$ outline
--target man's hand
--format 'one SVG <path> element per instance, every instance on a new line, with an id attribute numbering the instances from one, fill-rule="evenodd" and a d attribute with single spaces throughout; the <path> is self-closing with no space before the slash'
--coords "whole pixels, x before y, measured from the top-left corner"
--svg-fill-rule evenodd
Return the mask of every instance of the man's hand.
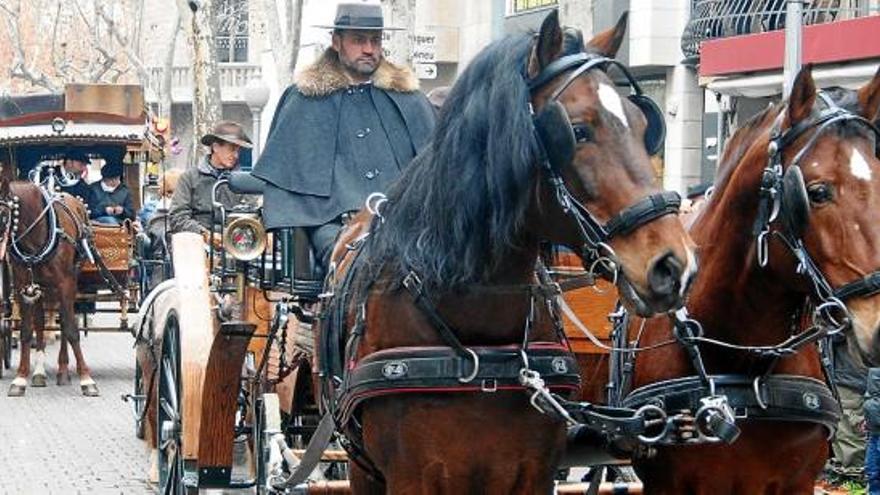
<path id="1" fill-rule="evenodd" d="M 222 247 L 222 235 L 218 233 L 208 231 L 204 231 L 202 234 L 204 240 L 207 243 L 213 244 L 214 248 L 218 249 Z"/>

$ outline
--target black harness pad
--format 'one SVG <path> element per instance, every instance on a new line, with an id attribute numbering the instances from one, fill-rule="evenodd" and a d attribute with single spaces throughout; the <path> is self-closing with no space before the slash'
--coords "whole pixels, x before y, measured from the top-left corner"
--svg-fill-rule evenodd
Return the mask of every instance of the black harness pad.
<path id="1" fill-rule="evenodd" d="M 550 100 L 533 120 L 541 144 L 551 166 L 556 173 L 561 173 L 562 168 L 571 163 L 574 159 L 576 144 L 576 139 L 567 113 L 563 105 L 555 100 Z"/>
<path id="2" fill-rule="evenodd" d="M 631 102 L 638 107 L 645 117 L 647 121 L 647 125 L 644 138 L 644 143 L 647 153 L 653 156 L 660 152 L 663 148 L 665 140 L 666 130 L 665 121 L 661 110 L 654 100 L 643 94 L 633 94 L 628 97 Z"/>
<path id="3" fill-rule="evenodd" d="M 781 212 L 783 222 L 785 227 L 791 235 L 800 238 L 806 228 L 809 221 L 809 200 L 804 181 L 802 172 L 799 166 L 793 165 L 788 168 L 783 177 L 782 183 Z"/>

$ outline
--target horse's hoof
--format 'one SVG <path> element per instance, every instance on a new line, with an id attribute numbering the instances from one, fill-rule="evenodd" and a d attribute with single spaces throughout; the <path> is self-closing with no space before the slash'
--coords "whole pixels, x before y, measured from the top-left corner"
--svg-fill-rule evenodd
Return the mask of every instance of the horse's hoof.
<path id="1" fill-rule="evenodd" d="M 47 385 L 47 377 L 44 375 L 33 375 L 31 381 L 31 386 L 36 387 L 46 387 Z"/>
<path id="2" fill-rule="evenodd" d="M 8 388 L 7 396 L 12 397 L 21 397 L 25 395 L 26 391 L 26 387 L 13 384 Z"/>
<path id="3" fill-rule="evenodd" d="M 56 382 L 58 386 L 63 386 L 70 385 L 71 382 L 69 374 L 65 373 L 61 374 L 58 374 L 56 378 Z"/>
<path id="4" fill-rule="evenodd" d="M 95 384 L 90 384 L 86 385 L 81 385 L 82 395 L 89 397 L 96 397 L 100 395 L 98 388 Z"/>

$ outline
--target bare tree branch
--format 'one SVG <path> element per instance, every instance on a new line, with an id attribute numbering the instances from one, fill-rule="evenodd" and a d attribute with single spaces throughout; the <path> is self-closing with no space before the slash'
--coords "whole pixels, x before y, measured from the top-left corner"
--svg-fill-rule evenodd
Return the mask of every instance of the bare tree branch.
<path id="1" fill-rule="evenodd" d="M 71 0 L 79 14 L 89 33 L 93 48 L 101 55 L 102 59 L 100 62 L 90 59 L 89 75 L 88 80 L 91 82 L 98 82 L 110 69 L 116 62 L 116 58 L 108 52 L 99 39 L 97 33 L 97 23 L 90 23 L 83 10 L 78 0 Z"/>
<path id="2" fill-rule="evenodd" d="M 104 21 L 108 28 L 109 33 L 116 41 L 120 46 L 127 59 L 135 69 L 142 84 L 146 84 L 149 80 L 149 74 L 142 60 L 134 50 L 131 40 L 119 31 L 117 24 L 106 11 L 103 3 L 96 1 L 95 4 L 96 11 L 99 17 Z"/>
<path id="3" fill-rule="evenodd" d="M 59 92 L 60 88 L 51 81 L 46 75 L 39 71 L 28 67 L 26 63 L 26 58 L 19 24 L 21 16 L 21 2 L 18 0 L 11 6 L 6 3 L 0 4 L 9 37 L 13 55 L 13 59 L 9 69 L 9 75 L 14 78 L 22 79 L 37 87 L 42 87 L 52 92 Z"/>

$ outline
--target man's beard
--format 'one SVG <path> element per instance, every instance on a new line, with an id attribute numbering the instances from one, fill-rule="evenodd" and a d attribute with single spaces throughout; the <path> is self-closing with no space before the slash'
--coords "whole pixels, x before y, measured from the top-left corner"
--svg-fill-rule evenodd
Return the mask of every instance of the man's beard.
<path id="1" fill-rule="evenodd" d="M 368 59 L 363 58 L 356 60 L 349 60 L 343 57 L 339 57 L 342 64 L 346 69 L 354 74 L 361 76 L 371 76 L 377 70 L 380 60 L 381 59 Z"/>

